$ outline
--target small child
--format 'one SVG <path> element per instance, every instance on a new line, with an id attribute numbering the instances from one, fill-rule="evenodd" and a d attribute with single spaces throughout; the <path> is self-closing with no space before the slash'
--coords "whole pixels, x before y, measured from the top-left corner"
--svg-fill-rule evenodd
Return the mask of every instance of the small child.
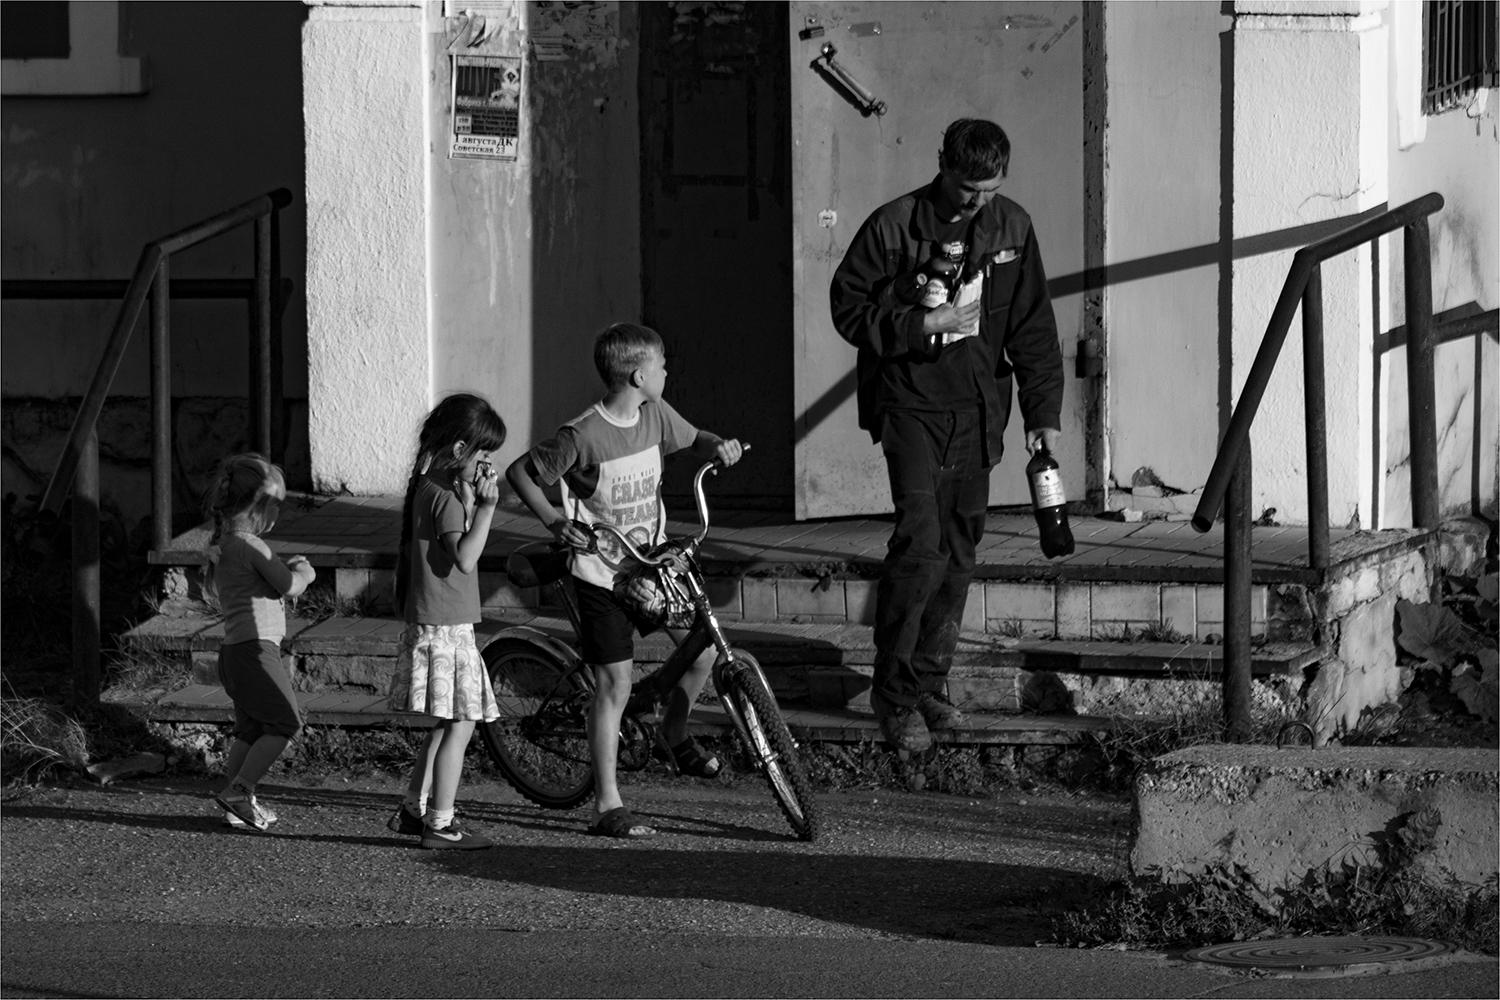
<path id="1" fill-rule="evenodd" d="M 558 539 L 572 548 L 572 575 L 580 613 L 582 657 L 593 669 L 597 691 L 589 713 L 589 744 L 595 772 L 595 811 L 588 833 L 619 838 L 654 835 L 624 805 L 616 782 L 619 724 L 632 687 L 633 626 L 646 635 L 657 626 L 614 592 L 635 564 L 614 538 L 601 533 L 594 552 L 594 536 L 573 521 L 614 525 L 642 550 L 663 542 L 666 516 L 659 495 L 663 455 L 682 449 L 732 466 L 743 453 L 740 443 L 695 428 L 662 399 L 666 376 L 663 342 L 654 329 L 620 322 L 597 337 L 593 360 L 607 391 L 603 399 L 515 461 L 506 474 L 517 494 Z M 669 695 L 661 730 L 680 773 L 711 778 L 721 770 L 718 758 L 706 754 L 686 731 L 687 719 L 714 662 L 716 651 L 712 646 L 697 659 Z M 565 513 L 553 508 L 541 488 L 558 482 Z M 679 645 L 687 633 L 668 628 L 672 640 Z"/>
<path id="2" fill-rule="evenodd" d="M 293 556 L 283 564 L 260 537 L 275 524 L 286 491 L 282 470 L 257 453 L 244 453 L 224 460 L 204 498 L 204 512 L 215 525 L 205 589 L 218 595 L 226 629 L 217 664 L 222 685 L 235 704 L 234 741 L 226 760 L 227 785 L 214 799 L 225 812 L 227 825 L 263 832 L 278 818 L 256 798 L 256 785 L 302 728 L 302 718 L 279 647 L 286 630 L 282 597 L 298 597 L 315 578 L 315 571 L 304 556 Z"/>
<path id="3" fill-rule="evenodd" d="M 466 749 L 477 722 L 499 719 L 498 705 L 472 629 L 481 620 L 477 565 L 487 541 L 499 491 L 491 456 L 505 442 L 506 426 L 487 401 L 475 394 L 459 393 L 443 399 L 425 419 L 403 507 L 402 532 L 396 583 L 396 602 L 408 624 L 402 635 L 389 702 L 392 709 L 434 716 L 434 724 L 420 749 L 404 801 L 387 825 L 394 832 L 420 836 L 422 848 L 473 850 L 493 846 L 489 839 L 462 829 L 454 820 L 454 806 Z"/>

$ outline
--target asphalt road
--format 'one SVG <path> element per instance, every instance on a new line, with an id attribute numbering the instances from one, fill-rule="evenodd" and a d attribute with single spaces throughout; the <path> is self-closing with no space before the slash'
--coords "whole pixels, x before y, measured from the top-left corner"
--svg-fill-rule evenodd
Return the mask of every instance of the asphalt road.
<path id="1" fill-rule="evenodd" d="M 826 833 L 814 846 L 793 841 L 762 786 L 652 781 L 626 788 L 627 801 L 663 832 L 653 839 L 619 842 L 583 836 L 584 811 L 560 814 L 531 807 L 506 787 L 484 782 L 464 787 L 459 805 L 470 823 L 501 843 L 484 852 L 428 852 L 384 830 L 398 782 L 394 779 L 262 788 L 282 819 L 272 836 L 223 831 L 204 782 L 164 780 L 46 790 L 0 810 L 0 987 L 6 997 L 99 996 L 833 996 L 1495 996 L 1498 979 L 1494 960 L 1446 962 L 1402 974 L 1335 979 L 1262 980 L 1153 955 L 1037 948 L 1051 914 L 1123 869 L 1129 802 L 1034 792 L 977 801 L 936 794 L 854 793 L 825 795 Z"/>

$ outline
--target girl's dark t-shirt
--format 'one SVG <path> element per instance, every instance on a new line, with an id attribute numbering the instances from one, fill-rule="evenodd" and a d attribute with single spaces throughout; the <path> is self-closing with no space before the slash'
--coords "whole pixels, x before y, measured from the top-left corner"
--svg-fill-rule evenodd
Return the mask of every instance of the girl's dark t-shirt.
<path id="1" fill-rule="evenodd" d="M 477 573 L 465 574 L 457 568 L 441 539 L 448 532 L 464 533 L 468 528 L 469 514 L 456 493 L 446 485 L 424 476 L 418 486 L 412 504 L 412 542 L 409 553 L 411 575 L 405 615 L 406 621 L 426 625 L 472 624 L 480 621 L 480 599 Z"/>

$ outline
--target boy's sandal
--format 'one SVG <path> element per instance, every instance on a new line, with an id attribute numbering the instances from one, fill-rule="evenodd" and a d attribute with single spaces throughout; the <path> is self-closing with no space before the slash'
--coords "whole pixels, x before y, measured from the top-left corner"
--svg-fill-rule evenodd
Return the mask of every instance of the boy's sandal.
<path id="1" fill-rule="evenodd" d="M 586 832 L 590 835 L 626 839 L 653 836 L 656 832 L 653 828 L 639 822 L 627 807 L 621 806 L 610 810 L 602 814 L 588 826 Z"/>
<path id="2" fill-rule="evenodd" d="M 720 772 L 723 766 L 717 756 L 706 753 L 692 737 L 688 736 L 680 743 L 668 748 L 679 773 L 701 778 L 715 778 Z"/>

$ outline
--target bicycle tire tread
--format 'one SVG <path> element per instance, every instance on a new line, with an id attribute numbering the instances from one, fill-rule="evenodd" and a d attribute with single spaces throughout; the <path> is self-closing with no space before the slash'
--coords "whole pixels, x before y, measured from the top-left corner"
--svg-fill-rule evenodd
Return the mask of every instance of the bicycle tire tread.
<path id="1" fill-rule="evenodd" d="M 800 839 L 810 842 L 816 840 L 821 831 L 820 815 L 794 740 L 774 699 L 760 681 L 758 674 L 748 669 L 733 672 L 725 679 L 731 697 L 744 699 L 752 708 L 788 782 L 802 814 L 800 823 L 794 812 L 784 800 L 765 763 L 757 760 L 758 767 L 789 824 Z M 747 749 L 752 759 L 759 758 L 755 747 L 750 745 Z"/>
<path id="2" fill-rule="evenodd" d="M 572 809 L 587 800 L 594 793 L 594 772 L 591 764 L 586 769 L 586 779 L 581 780 L 578 787 L 560 794 L 542 787 L 528 771 L 496 737 L 492 727 L 498 723 L 482 723 L 479 727 L 482 739 L 491 758 L 508 782 L 527 800 L 545 808 L 558 809 Z M 486 646 L 482 654 L 493 684 L 497 676 L 506 670 L 507 654 L 524 655 L 557 669 L 560 678 L 571 670 L 551 652 L 522 638 L 504 638 Z"/>

